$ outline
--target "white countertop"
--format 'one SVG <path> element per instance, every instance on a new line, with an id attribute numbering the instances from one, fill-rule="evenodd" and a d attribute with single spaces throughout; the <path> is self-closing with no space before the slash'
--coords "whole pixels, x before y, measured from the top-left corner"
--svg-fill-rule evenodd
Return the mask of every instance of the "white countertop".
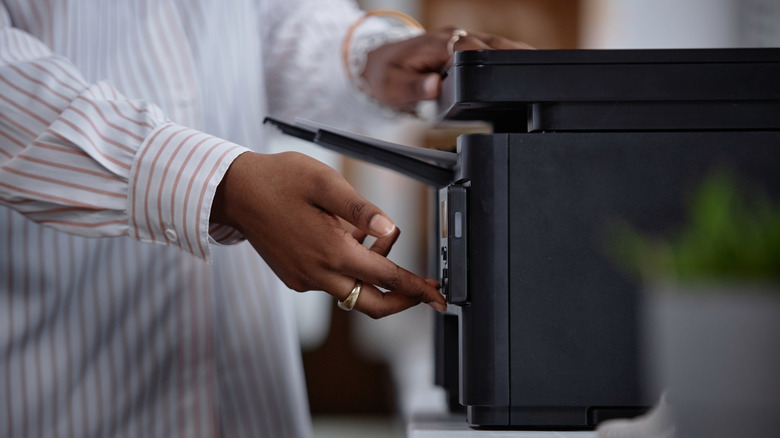
<path id="1" fill-rule="evenodd" d="M 597 434 L 593 431 L 547 431 L 535 430 L 531 431 L 515 430 L 479 430 L 469 427 L 464 416 L 438 413 L 412 414 L 408 420 L 407 427 L 407 438 L 481 438 L 490 437 L 523 438 L 596 438 Z"/>

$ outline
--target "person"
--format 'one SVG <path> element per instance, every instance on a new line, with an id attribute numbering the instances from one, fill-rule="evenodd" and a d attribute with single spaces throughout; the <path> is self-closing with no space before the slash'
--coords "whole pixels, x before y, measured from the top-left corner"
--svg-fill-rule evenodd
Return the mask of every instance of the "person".
<path id="1" fill-rule="evenodd" d="M 446 28 L 424 33 L 401 21 L 366 15 L 348 0 L 207 0 L 40 1 L 2 0 L 0 9 L 0 435 L 9 437 L 188 436 L 311 436 L 300 356 L 289 311 L 272 282 L 272 271 L 295 291 L 324 290 L 345 306 L 379 318 L 423 302 L 442 312 L 446 306 L 435 281 L 421 278 L 384 258 L 400 234 L 390 218 L 360 195 L 337 172 L 308 157 L 293 153 L 269 154 L 261 121 L 266 113 L 285 118 L 299 116 L 344 127 L 386 123 L 388 113 L 412 112 L 417 102 L 437 96 L 440 76 L 454 49 L 516 47 L 502 38 Z M 367 234 L 378 237 L 370 249 L 361 244 Z M 349 369 L 334 378 L 348 381 Z"/>

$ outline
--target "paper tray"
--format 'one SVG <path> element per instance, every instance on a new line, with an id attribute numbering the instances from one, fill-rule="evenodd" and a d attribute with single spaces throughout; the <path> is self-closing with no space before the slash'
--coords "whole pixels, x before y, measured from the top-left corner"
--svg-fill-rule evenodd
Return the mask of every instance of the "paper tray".
<path id="1" fill-rule="evenodd" d="M 328 127 L 314 122 L 298 119 L 293 124 L 271 117 L 266 117 L 264 121 L 277 127 L 284 133 L 316 144 L 341 154 L 390 169 L 432 186 L 440 188 L 449 185 L 453 180 L 458 161 L 458 153 L 402 145 L 386 142 L 357 134 Z"/>

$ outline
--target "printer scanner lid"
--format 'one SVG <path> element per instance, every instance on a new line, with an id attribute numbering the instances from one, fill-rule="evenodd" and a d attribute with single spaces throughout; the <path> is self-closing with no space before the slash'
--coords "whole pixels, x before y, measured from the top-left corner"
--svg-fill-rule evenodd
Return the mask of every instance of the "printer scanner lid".
<path id="1" fill-rule="evenodd" d="M 480 120 L 494 123 L 495 132 L 650 130 L 780 129 L 780 48 L 746 49 L 559 50 L 484 50 L 455 52 L 453 66 L 446 72 L 438 105 L 438 118 L 442 120 Z"/>

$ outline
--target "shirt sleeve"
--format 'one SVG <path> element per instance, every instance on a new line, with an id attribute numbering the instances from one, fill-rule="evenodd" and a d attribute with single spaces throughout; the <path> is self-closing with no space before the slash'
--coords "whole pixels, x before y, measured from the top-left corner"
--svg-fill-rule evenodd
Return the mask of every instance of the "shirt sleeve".
<path id="1" fill-rule="evenodd" d="M 216 239 L 222 243 L 237 241 L 236 233 L 226 227 L 210 227 L 209 215 L 216 188 L 232 160 L 247 149 L 216 137 L 171 122 L 158 106 L 148 102 L 129 100 L 107 82 L 87 83 L 71 62 L 55 55 L 39 40 L 12 26 L 6 10 L 0 4 L 0 202 L 39 223 L 82 236 L 129 236 L 141 241 L 173 245 L 206 260 L 210 260 L 209 243 Z"/>
<path id="2" fill-rule="evenodd" d="M 266 73 L 270 113 L 282 118 L 303 117 L 345 129 L 358 129 L 368 126 L 384 127 L 393 122 L 390 112 L 367 99 L 350 80 L 342 55 L 342 46 L 348 30 L 364 13 L 351 0 L 285 0 L 273 2 L 275 7 L 268 12 L 270 25 L 266 31 L 265 38 L 268 42 L 265 46 Z M 398 25 L 381 19 L 370 20 L 356 31 L 353 38 L 369 38 L 374 34 L 380 34 Z"/>

